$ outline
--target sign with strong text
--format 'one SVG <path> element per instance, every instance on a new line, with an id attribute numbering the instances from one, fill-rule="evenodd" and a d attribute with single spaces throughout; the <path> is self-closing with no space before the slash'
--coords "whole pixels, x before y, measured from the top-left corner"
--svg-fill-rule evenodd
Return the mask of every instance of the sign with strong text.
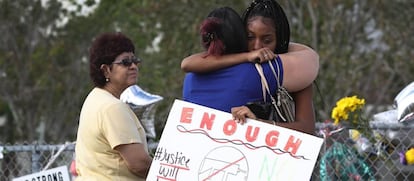
<path id="1" fill-rule="evenodd" d="M 310 180 L 322 143 L 323 139 L 304 133 L 250 119 L 243 125 L 236 123 L 232 118 L 232 114 L 221 111 L 183 101 L 176 99 L 172 107 L 152 163 L 148 176 L 146 181 L 256 181 L 293 180 Z"/>
<path id="2" fill-rule="evenodd" d="M 13 181 L 70 181 L 69 173 L 68 170 L 67 166 L 62 166 L 55 168 L 28 175 L 17 178 L 14 178 Z"/>

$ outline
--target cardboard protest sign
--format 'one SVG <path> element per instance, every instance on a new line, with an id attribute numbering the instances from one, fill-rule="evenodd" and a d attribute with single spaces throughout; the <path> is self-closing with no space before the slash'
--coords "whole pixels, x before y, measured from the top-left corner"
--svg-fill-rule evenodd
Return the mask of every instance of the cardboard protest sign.
<path id="1" fill-rule="evenodd" d="M 163 180 L 174 181 L 203 180 L 237 181 L 250 180 L 254 181 L 279 180 L 310 180 L 323 140 L 315 136 L 250 119 L 244 125 L 238 124 L 233 120 L 231 114 L 180 100 L 175 100 L 171 110 L 152 163 L 148 176 L 147 181 Z"/>
<path id="2" fill-rule="evenodd" d="M 68 170 L 67 166 L 61 166 L 56 168 L 55 168 L 39 172 L 24 176 L 12 179 L 14 180 L 12 181 L 70 181 L 69 173 Z"/>

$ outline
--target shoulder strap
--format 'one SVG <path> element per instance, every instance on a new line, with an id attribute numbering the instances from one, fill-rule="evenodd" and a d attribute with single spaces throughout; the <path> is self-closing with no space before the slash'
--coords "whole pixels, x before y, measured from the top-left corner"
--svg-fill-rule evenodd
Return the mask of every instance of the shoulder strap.
<path id="1" fill-rule="evenodd" d="M 267 83 L 267 81 L 264 75 L 262 66 L 258 63 L 256 63 L 255 66 L 261 78 L 262 85 L 262 89 L 264 87 L 269 95 L 271 99 L 272 102 L 271 102 L 274 107 L 276 110 L 278 114 L 284 122 L 287 122 L 285 117 L 282 114 L 277 105 L 280 105 L 279 99 L 277 103 L 275 99 L 272 95 L 270 91 L 269 87 Z M 266 101 L 265 97 L 266 97 L 264 94 L 264 99 L 265 103 Z M 279 82 L 278 83 L 279 85 Z"/>
<path id="2" fill-rule="evenodd" d="M 278 91 L 282 91 L 286 93 L 286 94 L 289 98 L 289 99 L 293 100 L 292 98 L 285 88 L 284 88 L 282 84 L 283 84 L 283 80 L 278 79 L 283 75 L 283 71 L 281 67 L 280 69 L 279 63 L 282 64 L 281 60 L 279 56 L 280 55 L 277 55 L 276 60 L 276 64 L 278 72 L 278 74 L 276 74 L 276 72 L 270 60 L 269 63 L 270 68 L 271 68 L 276 80 L 278 88 Z M 280 105 L 280 98 L 278 97 L 277 101 L 277 105 Z M 279 94 L 277 95 L 279 96 Z"/>
<path id="3" fill-rule="evenodd" d="M 266 97 L 265 92 L 267 92 L 270 96 L 273 102 L 274 97 L 273 99 L 273 96 L 271 94 L 267 81 L 264 75 L 262 66 L 258 63 L 256 63 L 255 66 L 258 72 L 258 73 L 261 78 L 262 87 L 264 100 L 266 103 Z"/>
<path id="4" fill-rule="evenodd" d="M 281 63 L 281 60 L 279 56 L 277 55 L 276 60 L 276 64 L 278 72 L 278 73 L 277 75 L 274 67 L 272 63 L 272 61 L 268 61 L 270 67 L 272 71 L 275 78 L 276 78 L 276 83 L 277 81 L 278 88 L 282 87 L 282 83 L 284 82 L 280 82 L 283 80 L 280 80 L 280 78 L 282 74 L 282 70 L 279 66 L 279 63 Z"/>
<path id="5" fill-rule="evenodd" d="M 260 77 L 262 90 L 263 101 L 266 102 L 267 102 L 266 100 L 267 98 L 266 93 L 268 88 L 269 87 L 265 85 L 267 85 L 267 81 L 264 76 L 262 76 L 263 73 L 261 65 L 258 62 L 257 64 L 256 62 L 255 67 Z"/>

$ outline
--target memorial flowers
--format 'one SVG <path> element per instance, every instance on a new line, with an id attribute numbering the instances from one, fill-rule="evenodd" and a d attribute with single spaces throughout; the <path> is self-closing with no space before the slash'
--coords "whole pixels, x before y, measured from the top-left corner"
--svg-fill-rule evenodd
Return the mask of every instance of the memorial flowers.
<path id="1" fill-rule="evenodd" d="M 365 104 L 365 100 L 361 99 L 356 96 L 351 96 L 353 97 L 345 97 L 336 102 L 336 107 L 333 108 L 331 116 L 334 120 L 334 124 L 337 125 L 341 122 L 346 121 L 347 121 L 350 126 L 355 127 L 353 128 L 359 127 L 362 125 L 366 125 L 367 120 L 363 118 L 361 114 L 362 112 L 362 108 L 363 108 Z"/>
<path id="2" fill-rule="evenodd" d="M 373 145 L 370 140 L 371 136 L 371 129 L 369 125 L 369 120 L 365 118 L 363 111 L 365 104 L 365 100 L 356 96 L 351 96 L 349 97 L 344 97 L 337 101 L 335 106 L 332 110 L 331 115 L 333 122 L 333 130 L 328 129 L 322 132 L 325 138 L 329 138 L 333 134 L 342 132 L 342 130 L 348 130 L 349 136 L 353 142 L 353 147 L 349 146 L 348 141 L 342 142 L 335 139 L 327 140 L 329 141 L 333 141 L 320 160 L 319 171 L 321 180 L 375 180 L 375 177 L 369 163 L 364 160 L 364 156 L 367 156 L 373 153 Z"/>
<path id="3" fill-rule="evenodd" d="M 360 142 L 359 145 L 366 145 L 362 147 L 367 148 L 371 147 L 370 144 L 376 142 L 374 134 L 369 124 L 369 120 L 364 116 L 363 111 L 365 104 L 365 99 L 356 97 L 358 96 L 354 96 L 344 97 L 337 101 L 335 106 L 332 111 L 331 116 L 334 121 L 334 125 L 342 127 L 349 129 L 350 136 L 353 141 Z"/>
<path id="4" fill-rule="evenodd" d="M 363 110 L 365 103 L 365 99 L 361 98 L 358 98 L 356 95 L 348 97 L 344 97 L 337 101 L 335 106 L 332 111 L 331 116 L 334 121 L 334 125 L 341 125 L 351 129 L 354 129 L 358 131 L 366 136 L 369 136 L 370 127 L 369 124 L 369 120 L 363 116 Z"/>

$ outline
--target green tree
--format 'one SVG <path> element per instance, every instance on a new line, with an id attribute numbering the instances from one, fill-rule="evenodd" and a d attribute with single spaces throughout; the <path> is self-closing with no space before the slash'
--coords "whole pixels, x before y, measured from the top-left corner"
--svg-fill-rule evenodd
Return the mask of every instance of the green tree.
<path id="1" fill-rule="evenodd" d="M 74 53 L 77 48 L 69 49 L 68 45 L 74 47 L 79 42 L 66 42 L 71 44 L 67 44 L 60 38 L 59 31 L 65 27 L 61 25 L 66 17 L 70 17 L 73 13 L 66 10 L 59 1 L 52 0 L 48 1 L 32 0 L 13 1 L 12 0 L 0 1 L 1 7 L 0 21 L 2 25 L 0 31 L 2 35 L 0 49 L 0 69 L 1 75 L 0 96 L 10 110 L 12 117 L 3 128 L 2 132 L 8 133 L 7 140 L 0 140 L 4 142 L 39 141 L 59 141 L 73 135 L 76 132 L 66 128 L 74 125 L 78 116 L 76 113 L 81 103 L 80 98 L 84 92 L 77 89 L 84 89 L 83 82 L 79 78 L 79 72 L 85 71 L 79 67 L 84 67 L 79 54 Z"/>
<path id="2" fill-rule="evenodd" d="M 293 41 L 304 43 L 314 48 L 320 54 L 320 71 L 316 83 L 321 93 L 315 92 L 315 97 L 318 120 L 322 121 L 330 117 L 330 112 L 336 101 L 345 96 L 356 94 L 366 99 L 368 107 L 373 107 L 368 114 L 373 114 L 389 108 L 398 92 L 411 81 L 413 66 L 407 66 L 408 61 L 407 57 L 412 57 L 413 51 L 409 48 L 413 43 L 413 32 L 411 31 L 413 24 L 410 20 L 413 16 L 410 12 L 414 8 L 413 3 L 407 0 L 397 1 L 371 0 L 350 1 L 313 0 L 309 1 L 297 0 L 293 1 L 282 1 L 282 5 L 286 10 L 291 23 L 292 37 Z"/>

